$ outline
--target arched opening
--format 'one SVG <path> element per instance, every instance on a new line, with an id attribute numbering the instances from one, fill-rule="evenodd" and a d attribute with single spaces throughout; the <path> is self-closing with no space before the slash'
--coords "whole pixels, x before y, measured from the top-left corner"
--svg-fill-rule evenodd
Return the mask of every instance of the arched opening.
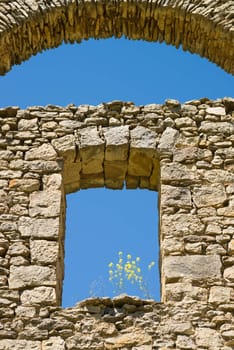
<path id="1" fill-rule="evenodd" d="M 230 73 L 234 72 L 233 60 L 234 56 L 232 21 L 231 13 L 232 5 L 230 0 L 224 5 L 217 0 L 208 3 L 204 0 L 188 2 L 184 0 L 178 3 L 173 0 L 165 1 L 126 1 L 120 0 L 115 2 L 109 1 L 89 1 L 77 2 L 71 1 L 61 4 L 54 1 L 41 4 L 37 2 L 9 6 L 8 3 L 3 2 L 0 9 L 4 13 L 10 14 L 1 20 L 0 49 L 1 62 L 0 69 L 1 74 L 7 73 L 14 64 L 18 64 L 43 50 L 59 46 L 63 41 L 72 43 L 93 38 L 98 39 L 112 37 L 119 38 L 123 36 L 134 40 L 139 39 L 150 41 L 163 41 L 176 47 L 182 46 L 184 50 L 204 56 Z"/>

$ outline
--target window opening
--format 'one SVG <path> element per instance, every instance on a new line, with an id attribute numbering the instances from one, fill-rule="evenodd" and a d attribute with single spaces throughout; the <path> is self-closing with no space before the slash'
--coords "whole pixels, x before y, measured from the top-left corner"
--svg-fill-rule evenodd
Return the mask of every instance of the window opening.
<path id="1" fill-rule="evenodd" d="M 148 294 L 151 298 L 160 301 L 160 293 L 158 226 L 157 203 L 157 192 L 146 190 L 123 190 L 89 189 L 67 195 L 66 229 L 65 248 L 65 273 L 63 287 L 63 307 L 73 306 L 79 301 L 91 296 L 107 296 L 112 297 L 119 293 L 114 293 L 115 286 L 109 280 L 109 262 L 117 263 L 119 251 L 123 251 L 123 255 L 131 254 L 133 259 L 140 257 L 139 265 L 141 269 L 141 273 L 146 283 Z M 143 296 L 135 282 L 133 286 L 128 284 L 123 292 L 132 295 Z M 155 261 L 155 265 L 149 272 L 148 263 Z"/>

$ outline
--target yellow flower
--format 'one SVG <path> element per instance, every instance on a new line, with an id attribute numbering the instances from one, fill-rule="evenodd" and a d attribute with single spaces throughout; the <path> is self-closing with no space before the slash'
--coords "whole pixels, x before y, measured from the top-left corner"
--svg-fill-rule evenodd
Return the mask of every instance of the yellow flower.
<path id="1" fill-rule="evenodd" d="M 136 257 L 136 261 L 139 262 L 140 261 L 140 257 Z"/>
<path id="2" fill-rule="evenodd" d="M 123 253 L 124 252 L 120 251 L 119 250 L 118 255 L 122 255 Z"/>
<path id="3" fill-rule="evenodd" d="M 113 262 L 110 262 L 108 265 L 108 267 L 112 267 L 114 265 Z"/>
<path id="4" fill-rule="evenodd" d="M 131 259 L 131 255 L 129 253 L 127 256 L 128 261 L 129 260 Z"/>

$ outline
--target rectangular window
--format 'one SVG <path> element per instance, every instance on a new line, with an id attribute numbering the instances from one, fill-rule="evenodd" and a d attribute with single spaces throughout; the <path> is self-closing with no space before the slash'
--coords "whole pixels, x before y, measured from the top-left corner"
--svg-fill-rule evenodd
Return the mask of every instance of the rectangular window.
<path id="1" fill-rule="evenodd" d="M 160 301 L 159 257 L 158 221 L 157 208 L 157 192 L 145 190 L 109 190 L 99 189 L 82 190 L 67 196 L 66 234 L 65 245 L 65 274 L 63 290 L 63 307 L 72 306 L 78 301 L 91 296 L 107 296 L 112 297 L 122 292 L 132 295 L 136 295 L 142 298 L 151 298 Z M 124 279 L 123 288 L 119 288 L 120 278 Z M 120 267 L 116 266 L 121 258 Z M 128 270 L 126 279 L 124 273 Z"/>

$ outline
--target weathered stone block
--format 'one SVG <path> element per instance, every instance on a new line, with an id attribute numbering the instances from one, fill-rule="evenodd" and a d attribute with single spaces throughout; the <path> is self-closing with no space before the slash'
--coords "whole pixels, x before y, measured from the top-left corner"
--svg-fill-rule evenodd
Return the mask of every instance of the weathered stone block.
<path id="1" fill-rule="evenodd" d="M 27 192 L 29 193 L 34 191 L 38 191 L 40 188 L 40 184 L 39 180 L 35 179 L 11 179 L 9 183 L 9 188 L 12 189 L 19 191 Z"/>
<path id="2" fill-rule="evenodd" d="M 214 348 L 220 347 L 220 349 L 223 345 L 223 342 L 221 336 L 216 330 L 208 328 L 199 328 L 196 333 L 196 342 L 197 346 L 201 347 L 210 348 Z"/>
<path id="3" fill-rule="evenodd" d="M 31 240 L 30 243 L 30 247 L 31 259 L 32 263 L 47 265 L 50 264 L 55 264 L 58 258 L 58 242 L 56 242 L 45 240 Z"/>
<path id="4" fill-rule="evenodd" d="M 163 261 L 163 274 L 165 277 L 166 281 L 170 281 L 182 278 L 189 278 L 193 280 L 208 279 L 208 278 L 219 279 L 221 278 L 221 263 L 220 258 L 221 257 L 217 256 L 192 255 L 194 256 L 175 256 L 165 257 Z"/>
<path id="5" fill-rule="evenodd" d="M 205 226 L 202 222 L 197 215 L 189 214 L 191 213 L 185 214 L 182 213 L 180 214 L 177 213 L 173 215 L 163 215 L 163 216 L 161 224 L 161 232 L 163 236 L 179 236 L 196 235 L 200 234 L 204 231 L 205 227 Z"/>
<path id="6" fill-rule="evenodd" d="M 63 157 L 64 161 L 67 162 L 74 162 L 76 158 L 76 145 L 75 136 L 73 135 L 68 135 L 52 140 L 52 144 L 55 149 L 60 157 Z"/>
<path id="7" fill-rule="evenodd" d="M 51 337 L 47 340 L 42 341 L 42 349 L 40 350 L 65 350 L 65 341 L 59 336 L 55 337 Z"/>
<path id="8" fill-rule="evenodd" d="M 137 346 L 151 344 L 152 340 L 151 336 L 146 333 L 146 332 L 139 328 L 133 327 L 129 328 L 128 327 L 128 332 L 113 337 L 107 338 L 105 340 L 105 348 L 109 350 L 120 349 L 118 348 Z"/>
<path id="9" fill-rule="evenodd" d="M 198 181 L 198 177 L 196 173 L 185 165 L 184 165 L 177 163 L 171 163 L 173 164 L 168 164 L 162 165 L 161 170 L 161 177 L 162 183 L 166 183 L 170 184 L 173 183 L 180 184 L 184 184 L 182 185 L 193 183 Z"/>
<path id="10" fill-rule="evenodd" d="M 42 266 L 32 265 L 28 265 L 30 266 L 22 266 L 16 267 L 12 266 L 10 269 L 9 284 L 9 288 L 12 289 L 19 289 L 27 287 L 40 286 L 54 286 L 56 283 L 56 278 L 55 271 L 53 268 Z"/>
<path id="11" fill-rule="evenodd" d="M 168 126 L 162 134 L 159 142 L 158 149 L 162 152 L 167 151 L 171 152 L 175 143 L 176 139 L 177 138 L 179 134 L 178 130 L 172 128 Z"/>
<path id="12" fill-rule="evenodd" d="M 40 216 L 38 217 L 55 217 L 60 215 L 61 201 L 61 191 L 39 191 L 31 194 L 30 193 L 29 214 L 32 217 Z"/>
<path id="13" fill-rule="evenodd" d="M 226 303 L 230 302 L 233 290 L 229 287 L 215 286 L 213 287 L 211 287 L 210 292 L 209 298 L 209 302 L 214 303 L 218 303 L 218 304 L 222 303 Z"/>
<path id="14" fill-rule="evenodd" d="M 37 304 L 39 304 L 43 306 L 48 305 L 56 305 L 56 296 L 55 289 L 51 287 L 47 287 L 41 286 L 28 290 L 23 290 L 23 291 L 20 298 L 21 300 L 22 305 L 26 305 L 31 306 Z"/>
<path id="15" fill-rule="evenodd" d="M 60 224 L 59 219 L 60 218 L 49 218 L 45 219 L 41 218 L 35 218 L 25 217 L 23 216 L 19 218 L 18 226 L 19 232 L 20 232 L 22 237 L 30 237 L 39 238 L 43 239 L 44 238 L 54 239 L 58 237 Z"/>
<path id="16" fill-rule="evenodd" d="M 4 339 L 6 340 L 0 340 L 0 349 L 5 350 L 41 350 L 41 342 L 39 341 L 21 340 L 10 340 Z"/>
<path id="17" fill-rule="evenodd" d="M 195 204 L 198 208 L 215 206 L 215 207 L 219 206 L 223 204 L 227 198 L 224 186 L 220 184 L 214 184 L 210 185 L 203 185 L 194 187 L 193 194 L 193 199 Z"/>
<path id="18" fill-rule="evenodd" d="M 178 208 L 176 207 L 185 208 L 191 208 L 192 204 L 191 199 L 191 194 L 189 189 L 185 187 L 177 187 L 166 185 L 162 185 L 161 188 L 161 202 L 162 208 L 171 207 L 173 207 Z"/>
<path id="19" fill-rule="evenodd" d="M 233 266 L 226 268 L 224 271 L 224 278 L 230 281 L 234 282 L 234 266 Z"/>
<path id="20" fill-rule="evenodd" d="M 105 128 L 103 129 L 104 137 L 106 141 L 105 158 L 106 161 L 126 161 L 128 156 L 129 148 L 129 127 L 127 126 L 120 126 L 118 127 L 111 127 Z"/>
<path id="21" fill-rule="evenodd" d="M 80 154 L 82 161 L 82 174 L 97 174 L 103 172 L 104 149 L 105 142 L 100 136 L 99 131 L 98 133 L 97 127 L 87 127 L 87 128 L 79 130 L 79 137 L 78 141 L 80 149 Z"/>
<path id="22" fill-rule="evenodd" d="M 57 158 L 57 154 L 52 145 L 45 143 L 40 146 L 36 148 L 33 148 L 26 152 L 25 156 L 25 160 L 27 161 L 34 160 L 40 159 L 38 160 L 43 160 L 47 161 L 54 160 Z"/>
<path id="23" fill-rule="evenodd" d="M 153 161 L 154 155 L 156 158 L 156 149 L 157 137 L 156 133 L 147 128 L 140 126 L 135 127 L 130 133 L 130 149 L 128 170 L 128 174 L 132 176 L 146 176 L 146 177 L 150 176 L 152 171 Z"/>

